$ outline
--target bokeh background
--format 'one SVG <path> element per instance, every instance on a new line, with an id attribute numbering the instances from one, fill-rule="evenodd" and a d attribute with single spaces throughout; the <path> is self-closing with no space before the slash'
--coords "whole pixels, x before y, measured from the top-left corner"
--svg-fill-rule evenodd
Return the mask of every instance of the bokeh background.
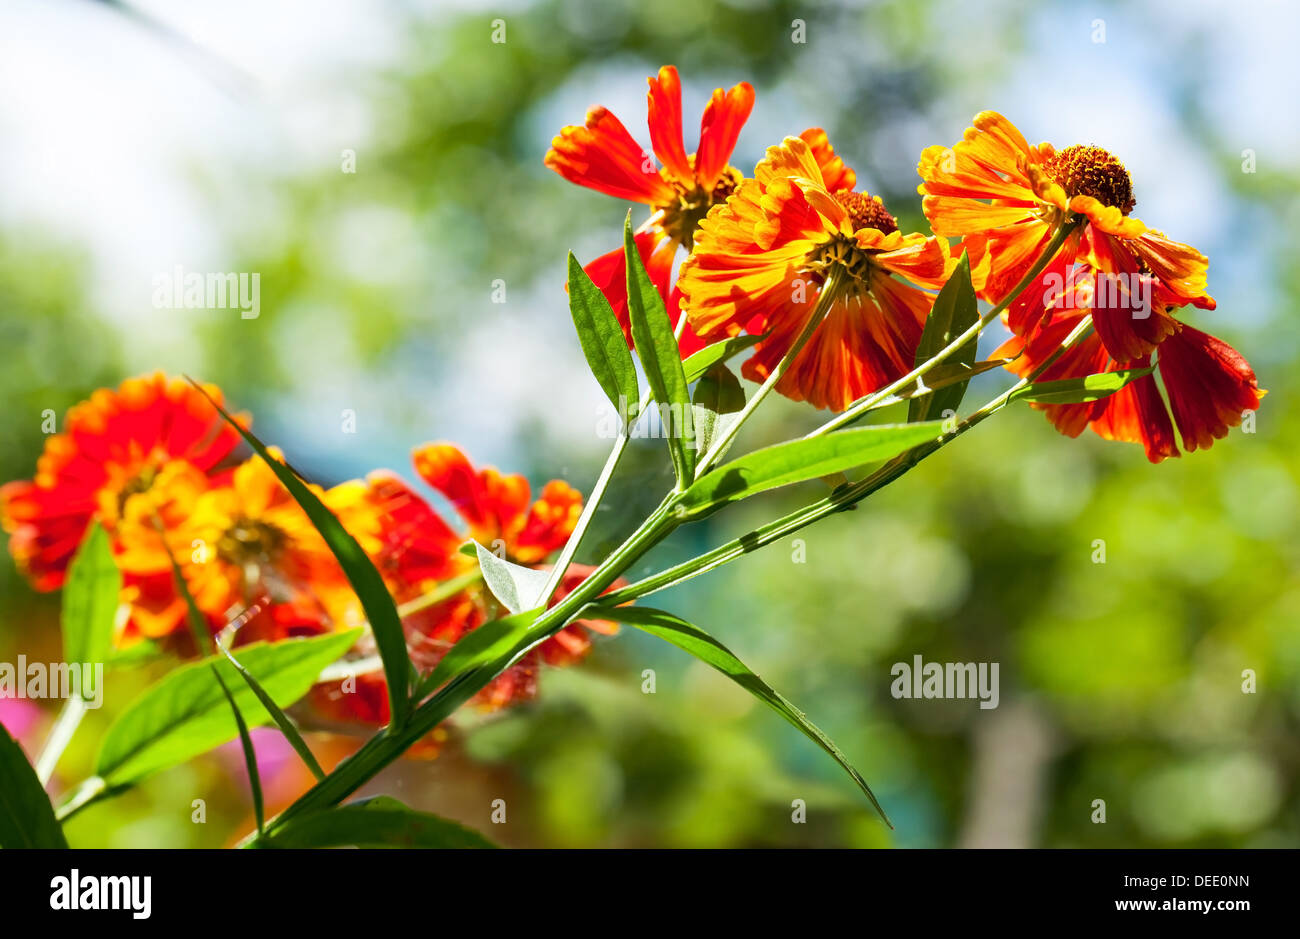
<path id="1" fill-rule="evenodd" d="M 1002 110 L 1034 140 L 1100 144 L 1120 156 L 1134 175 L 1140 218 L 1209 254 L 1218 310 L 1193 319 L 1246 352 L 1269 391 L 1252 435 L 1236 431 L 1209 451 L 1151 467 L 1136 446 L 1062 438 L 1028 408 L 1000 414 L 867 504 L 653 600 L 712 631 L 823 727 L 863 770 L 898 826 L 886 831 L 848 780 L 813 745 L 726 680 L 656 639 L 624 632 L 577 669 L 545 672 L 537 703 L 500 716 L 465 715 L 436 760 L 402 762 L 369 788 L 461 819 L 506 844 L 568 846 L 1295 846 L 1300 843 L 1300 548 L 1295 375 L 1300 127 L 1289 104 L 1300 96 L 1293 46 L 1300 10 L 1282 2 L 1017 3 L 640 0 L 349 3 L 5 1 L 0 22 L 0 478 L 29 477 L 43 442 L 40 417 L 132 374 L 160 369 L 214 380 L 299 467 L 326 484 L 384 466 L 407 473 L 409 448 L 426 440 L 455 439 L 480 461 L 589 489 L 609 444 L 596 436 L 600 391 L 584 370 L 561 290 L 567 249 L 586 261 L 616 244 L 626 206 L 566 183 L 541 164 L 552 134 L 601 102 L 645 144 L 645 76 L 672 62 L 684 77 L 688 151 L 710 90 L 748 79 L 758 98 L 733 162 L 746 170 L 779 138 L 817 124 L 909 229 L 921 227 L 914 162 L 924 145 L 953 142 L 979 109 Z M 69 827 L 74 846 L 228 845 L 252 823 L 240 757 L 227 747 L 83 813 Z M 919 654 L 927 660 L 1000 662 L 1001 705 L 891 699 L 890 666 Z M 57 597 L 34 595 L 6 559 L 0 565 L 0 659 L 58 657 Z M 154 309 L 153 278 L 178 264 L 188 271 L 259 271 L 262 311 Z M 635 445 L 584 553 L 594 554 L 660 494 L 669 470 L 659 440 Z M 685 531 L 646 562 L 647 571 L 704 549 L 800 503 L 811 488 L 753 501 Z M 89 717 L 60 767 L 56 790 L 87 774 L 105 721 L 157 673 L 157 666 L 112 672 L 105 709 Z M 810 427 L 818 416 L 782 401 L 766 408 L 741 443 L 758 446 Z M 259 735 L 273 802 L 289 799 L 307 782 L 275 735 Z M 0 718 L 35 752 L 54 715 L 36 703 L 1 701 Z M 348 751 L 345 738 L 312 738 L 328 760 Z M 508 824 L 487 824 L 493 798 L 508 800 Z M 656 670 L 657 693 L 641 693 L 643 670 Z M 207 823 L 192 822 L 192 800 L 207 801 Z M 806 824 L 791 822 L 793 799 L 807 803 Z M 342 433 L 343 410 L 356 411 L 357 434 Z M 1256 693 L 1242 693 L 1243 669 L 1258 674 Z M 1004 381 L 983 376 L 968 401 Z M 490 41 L 496 18 L 505 20 L 506 43 Z"/>

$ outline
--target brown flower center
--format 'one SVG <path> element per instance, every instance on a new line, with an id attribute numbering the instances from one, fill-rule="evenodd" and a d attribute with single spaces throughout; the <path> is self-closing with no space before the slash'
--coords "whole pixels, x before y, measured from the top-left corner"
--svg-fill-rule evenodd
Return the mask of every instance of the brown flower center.
<path id="1" fill-rule="evenodd" d="M 697 184 L 689 188 L 676 180 L 672 181 L 676 191 L 675 201 L 666 205 L 655 206 L 664 213 L 660 225 L 669 235 L 689 251 L 693 248 L 694 235 L 700 223 L 714 205 L 724 202 L 737 189 L 744 179 L 743 173 L 729 165 L 712 189 L 707 191 Z M 690 163 L 694 166 L 694 156 L 690 156 Z"/>
<path id="2" fill-rule="evenodd" d="M 1093 146 L 1071 145 L 1056 153 L 1043 164 L 1043 168 L 1071 197 L 1079 195 L 1090 196 L 1107 206 L 1119 208 L 1126 217 L 1135 206 L 1130 175 L 1122 163 L 1106 150 Z"/>
<path id="3" fill-rule="evenodd" d="M 282 531 L 274 526 L 254 519 L 239 518 L 225 531 L 217 546 L 217 554 L 228 563 L 242 566 L 251 562 L 270 562 L 279 554 L 287 539 Z"/>
<path id="4" fill-rule="evenodd" d="M 890 234 L 898 230 L 897 220 L 885 208 L 881 199 L 854 191 L 835 193 L 835 199 L 848 211 L 853 230 L 857 231 L 863 228 L 875 229 L 885 234 Z"/>

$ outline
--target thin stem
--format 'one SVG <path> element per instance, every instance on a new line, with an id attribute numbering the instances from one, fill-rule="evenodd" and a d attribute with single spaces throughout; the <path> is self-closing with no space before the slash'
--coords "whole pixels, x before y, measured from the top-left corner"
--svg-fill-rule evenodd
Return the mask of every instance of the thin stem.
<path id="1" fill-rule="evenodd" d="M 482 572 L 477 568 L 439 584 L 436 588 L 397 607 L 399 617 L 404 618 L 442 602 L 453 597 L 482 580 Z"/>
<path id="2" fill-rule="evenodd" d="M 1026 289 L 1034 282 L 1080 223 L 1077 217 L 1064 222 L 1031 268 L 1006 297 L 934 356 L 899 379 L 863 398 L 806 436 L 810 438 L 823 435 L 853 422 L 887 398 L 914 382 L 980 334 L 991 321 L 998 316 Z"/>
<path id="3" fill-rule="evenodd" d="M 546 601 L 550 598 L 561 582 L 582 540 L 629 443 L 632 425 L 638 421 L 650 403 L 651 393 L 648 388 L 643 394 L 638 404 L 635 416 L 629 419 L 627 415 L 620 415 L 623 425 L 597 481 L 588 497 L 574 530 L 566 542 L 541 595 Z M 679 315 L 674 331 L 674 337 L 679 344 L 688 320 L 684 310 Z M 656 216 L 663 216 L 661 211 Z"/>
<path id="4" fill-rule="evenodd" d="M 38 758 L 35 768 L 39 779 L 42 785 L 47 784 L 58 762 L 79 726 L 87 710 L 85 701 L 81 694 L 75 694 L 65 700 L 55 723 Z"/>
<path id="5" fill-rule="evenodd" d="M 931 443 L 922 445 L 882 467 L 856 484 L 838 489 L 829 496 L 723 544 L 712 550 L 601 597 L 602 605 L 619 605 L 683 583 L 795 532 L 831 514 L 843 510 L 899 478 L 924 459 L 969 430 L 1003 407 L 1014 393 L 1037 379 L 1086 333 L 1091 325 L 1091 316 L 1085 316 L 1054 353 L 1031 373 L 978 409 L 957 425 L 951 433 Z"/>
<path id="6" fill-rule="evenodd" d="M 268 826 L 271 830 L 292 818 L 336 804 L 372 778 L 496 677 L 502 670 L 564 627 L 644 554 L 670 534 L 679 524 L 672 514 L 672 500 L 669 496 L 623 544 L 566 597 L 539 617 L 523 641 L 506 656 L 459 674 L 425 702 L 419 705 L 403 727 L 376 735 L 300 798 Z"/>
<path id="7" fill-rule="evenodd" d="M 727 449 L 745 422 L 782 377 L 814 333 L 840 295 L 846 273 L 843 267 L 837 265 L 830 270 L 806 325 L 794 343 L 780 360 L 721 437 L 717 439 L 697 465 L 695 479 L 700 478 Z"/>

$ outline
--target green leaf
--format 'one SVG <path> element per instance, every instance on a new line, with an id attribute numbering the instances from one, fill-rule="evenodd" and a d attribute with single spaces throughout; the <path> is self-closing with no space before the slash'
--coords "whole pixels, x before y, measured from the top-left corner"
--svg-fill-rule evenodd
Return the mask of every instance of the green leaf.
<path id="1" fill-rule="evenodd" d="M 61 827 L 55 817 L 53 807 L 31 764 L 18 744 L 0 723 L 0 848 L 68 848 L 67 843 Z"/>
<path id="2" fill-rule="evenodd" d="M 692 485 L 677 501 L 675 510 L 680 518 L 700 517 L 724 505 L 777 487 L 846 471 L 867 463 L 891 458 L 942 435 L 943 421 L 931 421 L 917 424 L 876 425 L 787 442 L 754 451 L 710 471 Z"/>
<path id="3" fill-rule="evenodd" d="M 236 669 L 280 730 L 282 734 L 295 750 L 317 780 L 323 779 L 325 774 L 296 727 L 256 679 L 233 655 L 228 649 L 217 640 L 217 648 Z"/>
<path id="4" fill-rule="evenodd" d="M 764 682 L 719 641 L 696 626 L 664 611 L 643 607 L 597 607 L 587 608 L 592 617 L 620 621 L 674 644 L 727 676 L 778 713 L 834 759 L 863 791 L 887 825 L 893 827 L 864 778 L 849 762 L 841 750 L 791 702 Z"/>
<path id="5" fill-rule="evenodd" d="M 382 796 L 335 807 L 288 820 L 270 834 L 257 840 L 254 846 L 269 848 L 325 848 L 332 847 L 457 849 L 497 847 L 480 834 L 457 823 L 429 813 L 413 811 L 395 799 Z"/>
<path id="6" fill-rule="evenodd" d="M 416 698 L 420 698 L 470 669 L 489 663 L 511 652 L 527 632 L 529 628 L 542 612 L 542 607 L 537 608 L 485 623 L 462 637 L 440 660 L 434 670 L 421 684 Z"/>
<path id="7" fill-rule="evenodd" d="M 629 211 L 624 235 L 631 329 L 636 350 L 656 401 L 660 406 L 661 419 L 667 418 L 664 429 L 679 488 L 684 488 L 693 477 L 696 451 L 687 445 L 692 433 L 688 387 L 673 326 L 669 321 L 662 297 L 650 279 L 635 245 Z"/>
<path id="8" fill-rule="evenodd" d="M 264 831 L 264 801 L 256 756 L 247 725 L 235 700 L 214 662 L 212 672 L 231 710 L 233 718 L 237 726 L 247 770 L 254 807 L 257 831 Z"/>
<path id="9" fill-rule="evenodd" d="M 766 337 L 762 335 L 740 335 L 713 343 L 694 353 L 683 362 L 684 374 L 688 383 L 695 382 L 714 364 L 725 361 L 742 351 L 755 345 Z"/>
<path id="10" fill-rule="evenodd" d="M 208 670 L 214 665 L 237 686 L 232 695 L 254 727 L 272 719 L 249 687 L 238 679 L 238 672 L 223 656 L 215 655 L 174 669 L 136 698 L 116 719 L 105 733 L 94 771 L 110 785 L 124 784 L 184 761 L 233 739 L 238 731 Z M 309 691 L 323 668 L 338 659 L 359 637 L 361 629 L 324 636 L 251 644 L 240 649 L 241 664 L 249 670 L 277 705 L 285 708 Z"/>
<path id="11" fill-rule="evenodd" d="M 500 557 L 475 541 L 475 548 L 483 578 L 495 598 L 512 613 L 518 613 L 533 608 L 542 602 L 542 593 L 549 581 L 549 571 L 543 571 L 515 564 Z"/>
<path id="12" fill-rule="evenodd" d="M 64 660 L 68 663 L 103 663 L 110 655 L 122 581 L 121 575 L 115 563 L 107 534 L 99 524 L 91 524 L 71 564 L 63 590 L 61 620 L 63 638 Z"/>
<path id="13" fill-rule="evenodd" d="M 978 305 L 971 281 L 969 258 L 964 251 L 961 258 L 936 298 L 925 325 L 915 358 L 916 367 L 928 361 L 979 320 Z M 908 422 L 922 421 L 949 411 L 956 412 L 964 396 L 968 381 L 958 381 L 939 390 L 913 398 L 909 406 Z M 974 336 L 946 359 L 944 364 L 973 366 L 977 353 L 978 336 Z"/>
<path id="14" fill-rule="evenodd" d="M 707 452 L 714 438 L 726 432 L 746 403 L 744 391 L 738 379 L 725 364 L 718 362 L 711 366 L 698 381 L 692 399 L 693 420 L 697 452 Z"/>
<path id="15" fill-rule="evenodd" d="M 1044 404 L 1086 403 L 1107 397 L 1134 381 L 1151 373 L 1154 367 L 1146 367 L 1091 374 L 1082 378 L 1035 382 L 1012 393 L 1007 401 L 1024 400 Z"/>
<path id="16" fill-rule="evenodd" d="M 606 297 L 592 281 L 571 251 L 568 257 L 568 287 L 570 311 L 584 355 L 595 377 L 622 420 L 627 421 L 629 411 L 639 403 L 640 393 L 634 363 L 621 326 Z"/>
<path id="17" fill-rule="evenodd" d="M 236 421 L 208 395 L 202 386 L 189 379 L 268 465 L 305 512 L 336 558 L 361 603 L 375 638 L 386 676 L 392 725 L 397 728 L 404 724 L 410 709 L 410 693 L 414 671 L 410 661 L 401 619 L 382 577 L 355 539 L 335 516 L 288 466 L 272 457 L 262 442 Z"/>

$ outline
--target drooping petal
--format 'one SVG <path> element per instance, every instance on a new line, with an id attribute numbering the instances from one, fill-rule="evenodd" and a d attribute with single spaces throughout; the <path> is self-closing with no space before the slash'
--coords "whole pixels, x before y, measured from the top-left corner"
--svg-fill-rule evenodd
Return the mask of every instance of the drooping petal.
<path id="1" fill-rule="evenodd" d="M 1159 369 L 1169 397 L 1169 403 L 1185 449 L 1191 451 L 1210 447 L 1215 440 L 1226 436 L 1230 428 L 1240 425 L 1246 412 L 1257 409 L 1264 393 L 1258 386 L 1255 373 L 1244 357 L 1227 343 L 1199 330 L 1184 325 L 1180 331 L 1160 345 Z"/>
<path id="2" fill-rule="evenodd" d="M 1167 458 L 1180 456 L 1167 408 L 1152 375 L 1145 375 L 1101 401 L 1102 408 L 1091 424 L 1092 430 L 1105 439 L 1140 443 L 1144 446 L 1147 457 L 1152 463 L 1158 463 Z M 1140 368 L 1150 366 L 1149 356 L 1124 364 L 1124 368 Z"/>

